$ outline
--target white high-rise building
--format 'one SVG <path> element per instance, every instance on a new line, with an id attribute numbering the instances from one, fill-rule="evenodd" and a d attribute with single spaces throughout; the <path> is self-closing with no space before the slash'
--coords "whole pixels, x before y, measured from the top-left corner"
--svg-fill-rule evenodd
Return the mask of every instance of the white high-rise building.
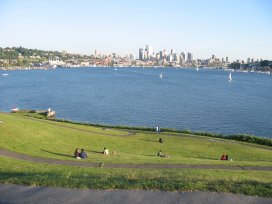
<path id="1" fill-rule="evenodd" d="M 154 55 L 153 54 L 153 50 L 151 45 L 146 45 L 147 57 L 149 60 L 150 56 Z"/>

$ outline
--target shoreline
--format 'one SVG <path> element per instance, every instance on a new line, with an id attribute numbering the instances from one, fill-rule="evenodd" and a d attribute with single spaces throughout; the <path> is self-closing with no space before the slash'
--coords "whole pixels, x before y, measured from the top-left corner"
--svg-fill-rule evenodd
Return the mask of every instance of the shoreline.
<path id="1" fill-rule="evenodd" d="M 0 71 L 21 71 L 40 70 L 47 70 L 66 69 L 84 69 L 101 68 L 101 69 L 105 68 L 109 68 L 116 69 L 116 68 L 121 69 L 132 69 L 136 68 L 149 69 L 156 69 L 160 68 L 165 69 L 192 69 L 192 70 L 197 68 L 207 70 L 221 70 L 229 72 L 249 73 L 254 74 L 252 73 L 263 74 L 271 75 L 272 73 L 268 71 L 267 72 L 261 71 L 253 71 L 245 70 L 237 69 L 239 70 L 230 69 L 226 67 L 204 67 L 180 66 L 133 66 L 66 66 L 64 67 L 46 67 L 48 68 L 42 67 L 12 67 L 9 69 L 1 67 L 0 66 Z"/>

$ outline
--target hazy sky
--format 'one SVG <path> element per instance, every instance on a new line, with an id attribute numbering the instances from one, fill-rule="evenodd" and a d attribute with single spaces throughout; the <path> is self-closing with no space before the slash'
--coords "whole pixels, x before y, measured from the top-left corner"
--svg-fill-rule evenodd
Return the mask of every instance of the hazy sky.
<path id="1" fill-rule="evenodd" d="M 228 55 L 231 60 L 244 59 L 248 57 L 268 59 L 272 59 L 272 0 L 266 0 L 73 0 L 35 0 L 0 0 L 0 47 L 22 46 L 28 48 L 32 48 L 73 52 L 89 54 L 93 53 L 95 49 L 103 53 L 109 53 L 116 52 L 121 54 L 130 53 L 138 54 L 138 49 L 149 43 L 155 51 L 174 48 L 176 52 L 192 52 L 195 58 L 208 58 L 213 54 L 220 58 Z"/>

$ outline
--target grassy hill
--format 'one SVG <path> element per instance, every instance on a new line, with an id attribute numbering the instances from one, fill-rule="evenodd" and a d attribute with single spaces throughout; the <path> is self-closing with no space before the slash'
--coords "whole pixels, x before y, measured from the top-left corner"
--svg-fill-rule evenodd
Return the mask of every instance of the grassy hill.
<path id="1" fill-rule="evenodd" d="M 178 164 L 182 163 L 189 164 L 211 164 L 253 166 L 272 166 L 272 148 L 259 145 L 245 143 L 241 142 L 201 136 L 178 133 L 171 133 L 165 132 L 159 135 L 151 132 L 139 131 L 130 132 L 120 129 L 111 129 L 37 119 L 11 114 L 0 113 L 0 148 L 11 150 L 16 152 L 34 156 L 63 160 L 76 160 L 72 158 L 75 148 L 84 148 L 90 158 L 77 162 L 123 163 L 134 164 L 157 163 Z M 134 189 L 188 190 L 199 190 L 240 193 L 272 197 L 272 173 L 268 171 L 219 170 L 187 169 L 118 169 L 96 168 L 78 167 L 32 163 L 0 156 L 0 182 L 19 183 L 30 185 L 62 186 L 66 187 L 83 188 L 113 189 L 117 188 Z M 116 151 L 116 154 L 104 155 L 100 153 L 105 146 L 111 151 Z M 220 161 L 219 157 L 223 154 L 228 154 L 234 161 Z M 162 158 L 155 156 L 159 150 L 170 155 L 170 158 Z M 160 137 L 164 139 L 164 144 L 158 142 Z"/>

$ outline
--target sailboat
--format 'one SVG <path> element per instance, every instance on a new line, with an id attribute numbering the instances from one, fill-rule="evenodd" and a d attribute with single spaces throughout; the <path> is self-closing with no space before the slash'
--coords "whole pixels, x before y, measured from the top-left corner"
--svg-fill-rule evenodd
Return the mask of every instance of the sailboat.
<path id="1" fill-rule="evenodd" d="M 229 74 L 229 81 L 232 81 L 231 71 Z"/>
<path id="2" fill-rule="evenodd" d="M 162 73 L 160 73 L 160 79 L 164 78 L 163 77 Z"/>
<path id="3" fill-rule="evenodd" d="M 196 71 L 199 71 L 199 68 L 197 66 Z"/>

